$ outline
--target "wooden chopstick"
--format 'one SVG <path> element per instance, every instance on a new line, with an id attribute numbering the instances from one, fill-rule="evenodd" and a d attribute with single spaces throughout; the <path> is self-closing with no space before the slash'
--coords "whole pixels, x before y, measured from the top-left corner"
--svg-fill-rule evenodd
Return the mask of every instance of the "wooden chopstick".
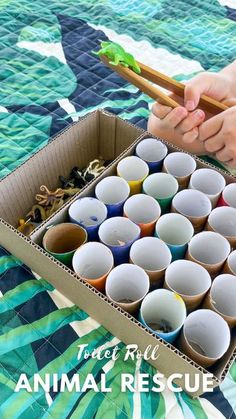
<path id="1" fill-rule="evenodd" d="M 141 71 L 140 76 L 152 82 L 157 84 L 162 87 L 183 98 L 184 94 L 185 85 L 164 74 L 157 71 L 149 67 L 142 63 L 137 62 L 140 67 Z M 205 95 L 202 95 L 199 103 L 199 107 L 206 111 L 211 113 L 216 114 L 228 109 L 228 106 L 224 104 Z"/>
<path id="2" fill-rule="evenodd" d="M 165 105 L 169 106 L 173 108 L 180 106 L 180 104 L 164 93 L 155 86 L 152 85 L 148 82 L 146 80 L 150 81 L 168 90 L 182 98 L 184 97 L 184 93 L 185 85 L 169 77 L 164 74 L 157 71 L 149 67 L 142 63 L 137 62 L 141 70 L 140 74 L 135 73 L 134 71 L 121 65 L 115 66 L 109 63 L 109 61 L 106 56 L 101 56 L 101 60 L 109 67 L 111 68 L 119 74 L 125 79 L 136 86 L 142 91 L 153 99 Z M 200 99 L 199 106 L 202 109 L 213 114 L 217 114 L 229 108 L 228 106 L 213 99 L 203 94 Z"/>
<path id="3" fill-rule="evenodd" d="M 105 56 L 101 56 L 101 60 L 109 67 L 111 68 L 119 74 L 125 79 L 137 87 L 143 92 L 149 96 L 153 99 L 167 106 L 174 108 L 180 105 L 170 97 L 154 86 L 148 82 L 141 76 L 136 73 L 130 69 L 120 65 L 115 66 L 109 63 L 109 60 Z"/>

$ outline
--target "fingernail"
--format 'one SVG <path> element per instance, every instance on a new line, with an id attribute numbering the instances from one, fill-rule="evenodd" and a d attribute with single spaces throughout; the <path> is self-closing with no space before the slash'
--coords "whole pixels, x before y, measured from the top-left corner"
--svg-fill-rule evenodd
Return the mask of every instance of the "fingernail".
<path id="1" fill-rule="evenodd" d="M 188 101 L 187 101 L 185 105 L 186 109 L 190 111 L 194 110 L 195 108 L 195 106 L 194 101 L 190 101 L 192 100 Z"/>
<path id="2" fill-rule="evenodd" d="M 202 119 L 206 116 L 205 115 L 204 111 L 203 111 L 199 109 L 194 112 L 194 117 L 197 119 Z"/>

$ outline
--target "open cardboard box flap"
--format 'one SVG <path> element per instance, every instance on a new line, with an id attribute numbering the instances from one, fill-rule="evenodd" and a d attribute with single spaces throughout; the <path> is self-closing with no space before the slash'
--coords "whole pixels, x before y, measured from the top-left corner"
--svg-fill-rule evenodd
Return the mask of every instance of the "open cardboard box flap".
<path id="1" fill-rule="evenodd" d="M 168 376 L 174 373 L 195 375 L 199 373 L 200 387 L 195 393 L 190 393 L 191 396 L 199 396 L 203 391 L 203 382 L 206 371 L 184 355 L 173 346 L 158 338 L 128 314 L 110 302 L 107 298 L 81 279 L 69 269 L 44 252 L 40 245 L 46 226 L 66 220 L 68 206 L 76 197 L 72 198 L 60 209 L 34 231 L 32 235 L 33 241 L 25 237 L 14 228 L 17 224 L 18 219 L 25 216 L 34 203 L 34 197 L 41 185 L 45 184 L 52 189 L 58 186 L 58 175 L 68 176 L 73 166 L 84 167 L 92 160 L 100 156 L 106 160 L 115 160 L 100 176 L 81 191 L 80 196 L 90 195 L 94 190 L 95 185 L 101 178 L 114 173 L 117 161 L 122 157 L 133 153 L 136 143 L 141 139 L 150 135 L 142 130 L 108 113 L 101 111 L 96 111 L 78 122 L 73 124 L 54 138 L 51 142 L 0 182 L 0 193 L 1 197 L 0 208 L 0 244 L 13 254 L 20 259 L 34 271 L 47 280 L 63 294 L 125 343 L 136 343 L 143 353 L 147 345 L 158 346 L 159 357 L 155 360 L 148 361 L 160 372 Z M 225 376 L 235 356 L 236 337 L 234 337 L 227 353 L 212 367 L 214 387 L 218 385 Z M 235 182 L 234 178 L 222 172 L 228 183 Z M 210 166 L 197 159 L 198 167 L 206 167 Z M 184 379 L 180 379 L 175 382 L 184 387 Z M 179 150 L 167 144 L 170 152 Z"/>

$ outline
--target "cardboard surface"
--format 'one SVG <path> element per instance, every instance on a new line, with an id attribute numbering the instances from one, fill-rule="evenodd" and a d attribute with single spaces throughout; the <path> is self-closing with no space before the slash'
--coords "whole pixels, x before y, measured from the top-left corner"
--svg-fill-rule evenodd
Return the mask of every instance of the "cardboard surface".
<path id="1" fill-rule="evenodd" d="M 58 175 L 68 176 L 72 168 L 76 166 L 83 168 L 91 161 L 100 157 L 106 160 L 113 160 L 145 131 L 128 123 L 126 123 L 109 113 L 96 111 L 74 123 L 57 135 L 44 147 L 24 163 L 0 181 L 0 216 L 10 224 L 16 227 L 18 223 L 18 218 L 24 218 L 35 202 L 34 196 L 39 192 L 40 185 L 44 184 L 50 189 L 54 189 L 59 186 Z"/>
<path id="2" fill-rule="evenodd" d="M 106 168 L 103 173 L 80 192 L 78 197 L 93 195 L 95 186 L 103 177 L 116 173 L 116 166 L 118 161 L 125 156 L 132 154 L 138 141 L 150 135 L 142 130 L 112 115 L 102 111 L 96 111 L 68 128 L 57 136 L 45 147 L 34 155 L 25 163 L 0 182 L 0 192 L 1 196 L 0 209 L 0 244 L 20 259 L 34 271 L 50 282 L 63 294 L 125 343 L 136 343 L 141 351 L 145 350 L 148 344 L 159 345 L 159 359 L 149 362 L 166 376 L 176 373 L 189 374 L 193 376 L 199 373 L 201 384 L 206 370 L 196 364 L 172 346 L 154 335 L 133 318 L 113 304 L 108 299 L 82 280 L 74 273 L 45 252 L 41 247 L 42 238 L 48 225 L 68 221 L 67 214 L 69 205 L 78 198 L 77 194 L 55 213 L 35 230 L 31 237 L 35 243 L 14 229 L 19 218 L 24 216 L 31 208 L 34 202 L 34 197 L 42 183 L 51 188 L 58 186 L 57 181 L 59 174 L 67 176 L 74 165 L 84 166 L 100 155 L 105 159 L 115 159 L 113 163 Z M 220 361 L 209 371 L 214 373 L 214 386 L 218 385 L 225 375 L 236 354 L 236 338 L 233 338 L 229 350 Z M 222 172 L 228 183 L 235 182 L 234 178 Z M 198 167 L 211 167 L 200 160 L 196 158 Z M 198 391 L 189 395 L 194 396 L 202 395 L 202 385 Z M 180 150 L 166 143 L 170 152 Z M 176 384 L 183 385 L 183 380 L 178 380 Z"/>

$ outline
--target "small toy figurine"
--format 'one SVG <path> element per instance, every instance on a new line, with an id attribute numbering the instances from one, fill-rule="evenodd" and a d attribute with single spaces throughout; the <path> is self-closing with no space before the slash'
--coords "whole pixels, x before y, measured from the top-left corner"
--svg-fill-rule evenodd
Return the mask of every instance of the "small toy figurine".
<path id="1" fill-rule="evenodd" d="M 123 65 L 122 66 L 131 68 L 135 73 L 140 74 L 141 72 L 140 68 L 138 64 L 132 55 L 124 50 L 122 46 L 117 43 L 112 42 L 102 41 L 101 44 L 101 48 L 98 52 L 94 52 L 95 54 L 100 56 L 103 55 L 110 59 L 109 63 L 115 66 L 119 64 Z"/>
<path id="2" fill-rule="evenodd" d="M 31 211 L 25 216 L 29 217 L 32 222 L 36 223 L 40 223 L 45 220 L 46 220 L 47 216 L 46 215 L 46 209 L 42 206 L 38 204 L 34 204 L 36 205 L 33 205 Z"/>
<path id="3" fill-rule="evenodd" d="M 95 159 L 88 164 L 85 168 L 80 170 L 78 167 L 74 167 L 71 171 L 69 177 L 59 176 L 59 180 L 62 187 L 51 191 L 47 186 L 43 185 L 40 186 L 40 193 L 36 194 L 35 198 L 36 202 L 32 207 L 30 212 L 26 215 L 27 221 L 20 219 L 19 222 L 18 230 L 27 236 L 35 229 L 37 225 L 44 221 L 62 206 L 70 197 L 75 195 L 89 182 L 100 174 L 111 161 L 104 162 L 102 159 Z"/>
<path id="4" fill-rule="evenodd" d="M 73 180 L 66 178 L 65 177 L 60 175 L 59 178 L 59 180 L 61 184 L 62 189 L 73 188 L 74 188 L 74 184 Z"/>
<path id="5" fill-rule="evenodd" d="M 74 186 L 74 187 L 78 187 L 82 189 L 86 184 L 86 180 L 85 180 L 81 169 L 80 171 L 79 169 L 76 165 L 71 171 L 69 178 L 73 180 Z"/>
<path id="6" fill-rule="evenodd" d="M 53 204 L 54 201 L 60 200 L 64 195 L 64 191 L 60 188 L 59 188 L 54 191 L 50 191 L 45 185 L 41 185 L 39 190 L 43 192 L 43 194 L 36 194 L 35 198 L 41 206 L 45 206 L 45 207 Z"/>
<path id="7" fill-rule="evenodd" d="M 17 228 L 17 230 L 26 236 L 29 236 L 35 228 L 35 225 L 30 222 L 30 220 L 26 220 L 26 221 L 23 219 L 21 219 L 18 221 L 19 225 Z"/>
<path id="8" fill-rule="evenodd" d="M 101 173 L 102 173 L 105 167 L 103 166 L 103 162 L 101 162 L 101 160 L 96 159 L 92 161 L 91 161 L 87 167 L 83 172 L 83 175 L 86 181 L 89 182 L 95 178 Z"/>

